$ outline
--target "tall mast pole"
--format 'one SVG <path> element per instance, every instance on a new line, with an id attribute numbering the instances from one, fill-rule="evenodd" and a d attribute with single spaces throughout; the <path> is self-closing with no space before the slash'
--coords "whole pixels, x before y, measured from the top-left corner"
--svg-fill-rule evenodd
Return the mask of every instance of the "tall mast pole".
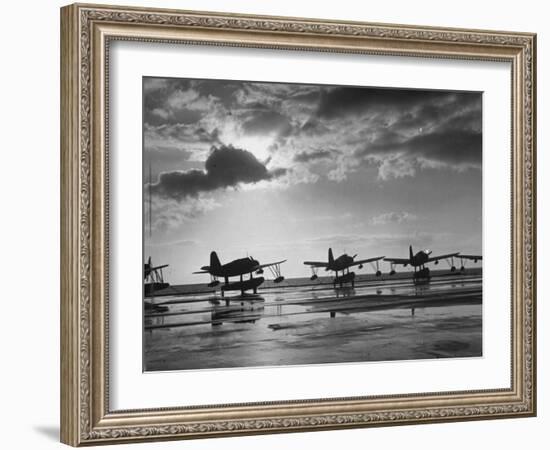
<path id="1" fill-rule="evenodd" d="M 149 182 L 148 186 L 149 200 L 149 209 L 148 213 L 149 217 L 149 236 L 151 239 L 152 233 L 152 208 L 151 183 L 152 179 L 151 168 L 151 163 L 149 163 Z"/>

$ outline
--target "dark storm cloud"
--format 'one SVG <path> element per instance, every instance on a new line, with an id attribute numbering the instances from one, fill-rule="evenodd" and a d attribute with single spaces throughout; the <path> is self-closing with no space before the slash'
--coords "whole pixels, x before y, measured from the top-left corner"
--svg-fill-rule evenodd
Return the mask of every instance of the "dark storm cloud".
<path id="1" fill-rule="evenodd" d="M 147 78 L 143 78 L 143 117 L 144 123 L 151 125 L 158 125 L 172 123 L 193 123 L 198 120 L 197 113 L 182 111 L 178 117 L 170 117 L 169 112 L 165 109 L 167 98 L 174 92 L 179 91 L 185 91 L 191 88 L 191 80 L 181 79 Z"/>
<path id="2" fill-rule="evenodd" d="M 270 180 L 285 174 L 286 169 L 278 169 L 270 171 L 250 152 L 229 146 L 222 146 L 212 150 L 205 163 L 205 170 L 197 170 L 166 172 L 161 174 L 157 183 L 152 185 L 152 192 L 162 197 L 177 199 L 182 199 L 186 197 L 194 197 L 202 192 L 238 186 L 240 184 L 253 184 L 263 180 Z"/>
<path id="3" fill-rule="evenodd" d="M 480 164 L 482 157 L 482 138 L 481 133 L 476 132 L 455 130 L 447 132 L 438 132 L 416 136 L 405 144 L 408 150 L 427 159 L 442 161 L 450 164 L 471 163 L 475 163 Z"/>
<path id="4" fill-rule="evenodd" d="M 413 130 L 428 126 L 432 126 L 441 129 L 463 129 L 481 131 L 481 122 L 482 100 L 481 94 L 477 93 L 449 93 L 448 95 L 434 101 L 429 101 L 410 108 L 398 116 L 397 120 L 391 126 L 398 130 Z"/>
<path id="5" fill-rule="evenodd" d="M 330 118 L 340 117 L 370 110 L 395 108 L 404 109 L 423 103 L 440 99 L 450 94 L 446 92 L 419 90 L 397 89 L 390 89 L 347 87 L 339 87 L 324 91 L 321 97 L 317 113 L 319 117 Z"/>
<path id="6" fill-rule="evenodd" d="M 482 131 L 482 112 L 481 101 L 477 104 L 473 104 L 471 109 L 459 110 L 449 115 L 447 119 L 442 121 L 440 128 L 444 130 L 466 130 L 481 133 Z"/>
<path id="7" fill-rule="evenodd" d="M 319 88 L 317 89 L 313 89 L 308 92 L 299 92 L 290 96 L 290 100 L 304 104 L 315 104 L 319 101 L 323 88 Z"/>
<path id="8" fill-rule="evenodd" d="M 385 112 L 393 110 L 410 118 L 417 118 L 419 123 L 440 118 L 442 114 L 448 114 L 449 110 L 459 110 L 465 106 L 480 100 L 480 94 L 466 92 L 458 93 L 447 91 L 402 89 L 361 88 L 355 87 L 338 87 L 329 90 L 323 91 L 317 112 L 318 117 L 330 119 L 368 112 Z"/>
<path id="9" fill-rule="evenodd" d="M 234 93 L 242 86 L 242 82 L 227 80 L 197 80 L 194 87 L 201 95 L 214 97 L 220 100 L 224 105 L 229 106 L 235 102 Z"/>
<path id="10" fill-rule="evenodd" d="M 242 81 L 171 79 L 152 78 L 144 80 L 145 149 L 184 148 L 191 152 L 190 161 L 202 161 L 211 145 L 222 146 L 228 142 L 238 143 L 242 138 L 260 137 L 252 151 L 263 154 L 262 144 L 281 166 L 289 167 L 294 164 L 302 169 L 295 171 L 294 183 L 308 180 L 314 182 L 326 174 L 331 180 L 344 181 L 349 174 L 373 165 L 378 166 L 380 179 L 417 175 L 418 170 L 427 168 L 458 170 L 481 168 L 482 93 L 453 91 L 268 83 Z M 199 175 L 192 185 L 211 185 Z M 187 170 L 198 166 L 187 164 L 179 167 Z M 321 160 L 326 164 L 314 164 Z"/>
<path id="11" fill-rule="evenodd" d="M 214 101 L 229 107 L 235 103 L 234 93 L 243 84 L 239 82 L 216 80 L 166 79 L 162 78 L 143 78 L 143 90 L 144 94 L 143 107 L 144 123 L 151 125 L 190 124 L 195 124 L 208 114 L 211 109 L 208 105 Z M 180 101 L 176 101 L 180 95 Z"/>
<path id="12" fill-rule="evenodd" d="M 415 175 L 414 167 L 449 167 L 458 169 L 471 168 L 481 168 L 482 152 L 482 127 L 481 94 L 465 93 L 447 93 L 441 92 L 439 97 L 430 96 L 428 101 L 411 107 L 395 117 L 391 125 L 378 127 L 371 135 L 370 139 L 355 151 L 356 156 L 372 162 L 372 158 L 380 163 L 390 164 L 406 175 Z M 395 165 L 400 165 L 400 169 Z"/>
<path id="13" fill-rule="evenodd" d="M 149 125 L 145 125 L 144 134 L 144 147 L 146 151 L 157 151 L 162 148 L 171 149 L 176 153 L 182 151 L 183 145 L 188 149 L 192 147 L 206 147 L 206 150 L 212 146 L 220 144 L 219 132 L 217 128 L 209 132 L 202 126 L 195 124 L 191 125 L 187 124 L 177 124 L 173 125 L 163 125 L 155 127 Z"/>
<path id="14" fill-rule="evenodd" d="M 319 151 L 307 152 L 300 152 L 294 156 L 294 162 L 300 162 L 305 163 L 322 159 L 330 158 L 333 154 L 333 152 L 326 150 L 317 150 Z"/>
<path id="15" fill-rule="evenodd" d="M 156 131 L 163 134 L 164 136 L 183 141 L 188 142 L 215 143 L 219 142 L 219 133 L 218 129 L 215 129 L 210 132 L 203 127 L 199 126 L 181 125 L 179 124 L 171 127 L 160 127 L 155 130 Z"/>
<path id="16" fill-rule="evenodd" d="M 310 117 L 301 127 L 298 132 L 303 135 L 318 135 L 328 133 L 329 129 L 322 121 L 314 117 Z"/>
<path id="17" fill-rule="evenodd" d="M 250 116 L 250 117 L 243 122 L 242 127 L 244 132 L 250 135 L 262 135 L 277 132 L 285 132 L 291 128 L 290 120 L 285 116 L 273 110 L 267 110 L 265 111 L 254 111 Z"/>
<path id="18" fill-rule="evenodd" d="M 169 112 L 162 109 L 154 109 L 145 113 L 145 122 L 150 125 L 175 124 L 194 124 L 202 118 L 204 114 L 203 112 L 196 110 L 181 109 Z"/>
<path id="19" fill-rule="evenodd" d="M 193 89 L 203 96 L 213 96 L 224 100 L 229 101 L 235 90 L 242 86 L 242 82 L 227 80 L 210 80 L 166 78 L 159 78 L 147 77 L 143 79 L 143 88 L 145 96 L 145 108 L 154 108 L 160 106 L 171 93 L 178 91 L 186 91 Z"/>
<path id="20" fill-rule="evenodd" d="M 453 111 L 451 116 L 443 114 L 440 121 L 436 125 L 431 125 L 429 129 L 411 136 L 399 131 L 405 129 L 412 119 L 407 115 L 399 121 L 390 129 L 383 129 L 376 133 L 372 141 L 362 148 L 356 151 L 356 155 L 360 156 L 379 155 L 401 153 L 411 157 L 422 158 L 451 165 L 467 164 L 480 166 L 482 158 L 481 104 L 478 109 L 458 109 Z M 427 118 L 418 117 L 415 126 L 425 126 L 429 123 Z"/>

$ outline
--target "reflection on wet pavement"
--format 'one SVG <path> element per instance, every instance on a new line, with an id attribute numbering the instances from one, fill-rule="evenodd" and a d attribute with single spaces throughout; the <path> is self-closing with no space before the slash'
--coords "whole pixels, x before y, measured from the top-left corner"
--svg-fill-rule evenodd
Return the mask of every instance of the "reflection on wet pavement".
<path id="1" fill-rule="evenodd" d="M 410 280 L 372 280 L 356 283 L 355 288 L 335 289 L 325 284 L 263 288 L 258 295 L 239 295 L 223 298 L 217 293 L 198 293 L 159 297 L 148 301 L 150 305 L 144 311 L 145 367 L 147 371 L 305 364 L 413 359 L 481 356 L 482 342 L 482 279 L 480 274 L 460 277 L 444 276 L 432 279 L 431 283 L 416 285 Z"/>

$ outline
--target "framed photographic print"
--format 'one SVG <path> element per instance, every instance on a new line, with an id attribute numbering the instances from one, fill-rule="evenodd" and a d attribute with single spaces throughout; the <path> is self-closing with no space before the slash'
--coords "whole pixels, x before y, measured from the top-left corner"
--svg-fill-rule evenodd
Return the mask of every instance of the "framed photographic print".
<path id="1" fill-rule="evenodd" d="M 99 444 L 527 416 L 536 414 L 535 289 L 535 34 L 458 29 L 73 4 L 61 9 L 62 167 L 62 338 L 62 441 L 71 445 Z"/>

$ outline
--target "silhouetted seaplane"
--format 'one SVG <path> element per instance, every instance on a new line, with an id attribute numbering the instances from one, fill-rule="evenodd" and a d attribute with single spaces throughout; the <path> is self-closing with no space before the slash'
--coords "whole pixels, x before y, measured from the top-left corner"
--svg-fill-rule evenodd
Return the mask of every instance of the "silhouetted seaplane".
<path id="1" fill-rule="evenodd" d="M 154 267 L 152 264 L 151 257 L 149 257 L 147 263 L 144 264 L 144 292 L 145 296 L 150 296 L 156 291 L 169 287 L 169 283 L 164 281 L 162 269 L 168 267 L 168 265 L 163 265 Z"/>
<path id="2" fill-rule="evenodd" d="M 428 267 L 425 267 L 425 264 L 433 262 L 436 266 L 439 262 L 439 261 L 444 259 L 449 262 L 451 272 L 456 272 L 456 267 L 454 263 L 454 258 L 457 258 L 461 260 L 461 271 L 465 271 L 464 260 L 473 260 L 476 262 L 482 259 L 482 256 L 476 255 L 462 255 L 458 252 L 436 256 L 431 256 L 431 250 L 422 250 L 414 254 L 411 244 L 409 247 L 409 258 L 385 258 L 384 260 L 391 263 L 390 276 L 395 274 L 395 265 L 403 265 L 403 267 L 407 267 L 409 265 L 414 268 L 414 273 L 413 277 L 415 281 L 420 280 L 428 280 L 430 277 L 430 272 Z"/>
<path id="3" fill-rule="evenodd" d="M 362 269 L 364 264 L 376 262 L 376 276 L 382 276 L 378 266 L 378 261 L 383 259 L 384 256 L 377 257 L 355 261 L 357 255 L 351 256 L 344 254 L 335 259 L 333 256 L 332 249 L 329 247 L 328 254 L 328 262 L 312 261 L 305 261 L 304 264 L 311 267 L 312 273 L 310 280 L 313 281 L 317 279 L 317 270 L 320 268 L 325 268 L 325 271 L 335 271 L 335 277 L 333 281 L 334 287 L 338 283 L 341 288 L 343 284 L 350 282 L 354 288 L 355 273 L 349 271 L 349 267 L 358 266 L 358 269 Z M 338 271 L 342 271 L 342 275 L 338 276 Z"/>
<path id="4" fill-rule="evenodd" d="M 215 251 L 212 251 L 210 255 L 210 265 L 201 267 L 201 271 L 193 272 L 195 274 L 205 274 L 207 273 L 211 275 L 211 281 L 207 286 L 214 287 L 220 284 L 219 278 L 223 278 L 225 282 L 221 287 L 222 297 L 225 291 L 236 290 L 240 290 L 242 295 L 247 290 L 252 290 L 256 295 L 258 287 L 266 280 L 262 277 L 253 278 L 253 274 L 262 275 L 265 268 L 269 268 L 274 278 L 274 283 L 281 283 L 284 279 L 280 270 L 280 265 L 287 260 L 283 260 L 267 264 L 261 264 L 256 260 L 251 257 L 237 259 L 222 265 Z M 238 276 L 241 278 L 238 282 L 229 282 L 229 278 Z M 243 275 L 250 274 L 249 280 L 243 280 Z"/>

